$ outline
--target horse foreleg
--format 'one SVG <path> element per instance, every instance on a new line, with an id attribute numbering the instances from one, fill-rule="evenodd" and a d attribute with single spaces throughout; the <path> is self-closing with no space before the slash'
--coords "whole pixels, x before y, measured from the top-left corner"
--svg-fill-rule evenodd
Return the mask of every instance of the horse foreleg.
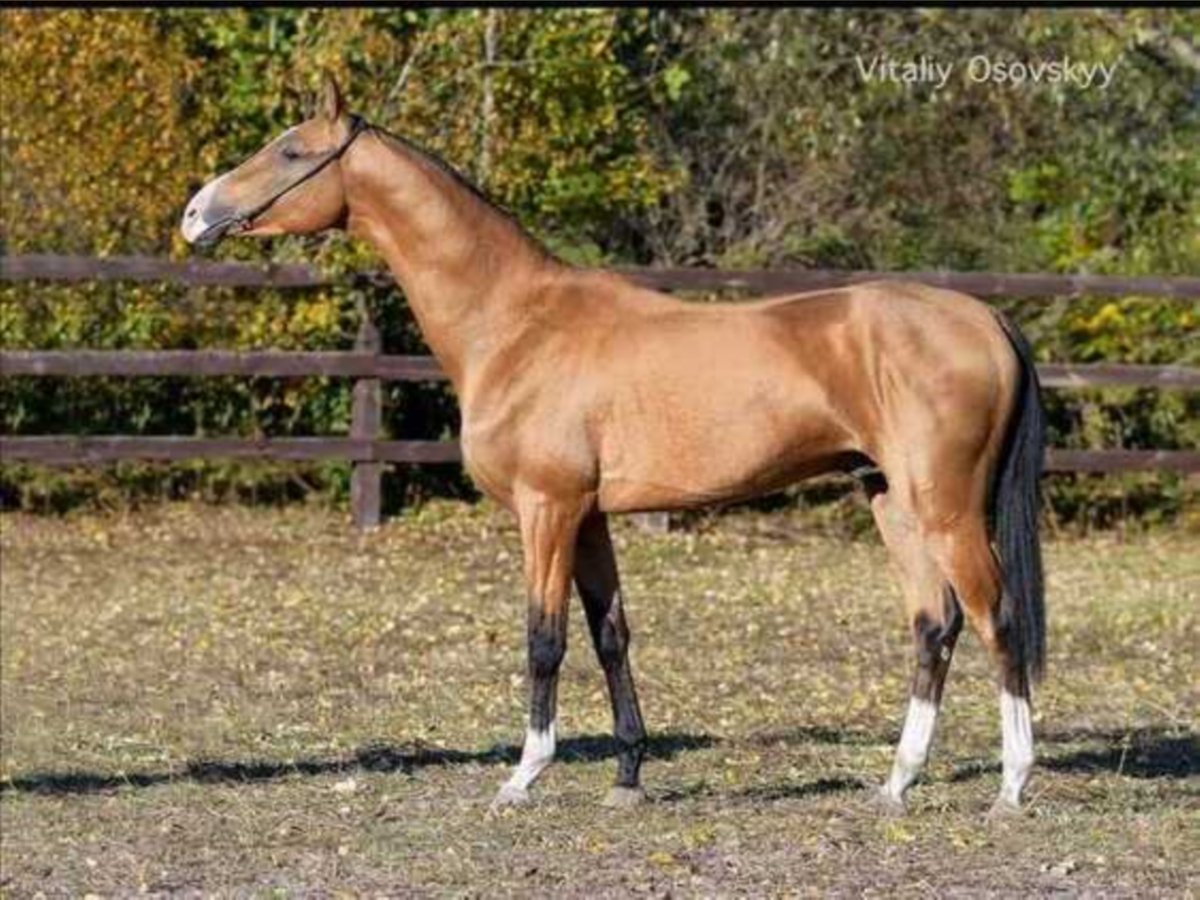
<path id="1" fill-rule="evenodd" d="M 628 659 L 629 632 L 623 609 L 617 567 L 606 518 L 597 514 L 586 519 L 580 528 L 575 559 L 575 580 L 585 611 L 594 647 L 607 681 L 614 721 L 614 734 L 618 747 L 618 766 L 616 782 L 605 801 L 609 806 L 623 806 L 639 802 L 644 796 L 639 779 L 640 766 L 644 755 L 646 735 Z"/>
<path id="2" fill-rule="evenodd" d="M 583 510 L 579 504 L 566 503 L 542 494 L 527 493 L 518 498 L 517 509 L 523 548 L 525 577 L 529 594 L 527 643 L 530 696 L 526 737 L 520 762 L 493 802 L 493 807 L 528 802 L 528 787 L 554 759 L 556 741 L 555 726 L 558 673 L 566 648 L 568 602 L 574 562 L 576 535 Z"/>

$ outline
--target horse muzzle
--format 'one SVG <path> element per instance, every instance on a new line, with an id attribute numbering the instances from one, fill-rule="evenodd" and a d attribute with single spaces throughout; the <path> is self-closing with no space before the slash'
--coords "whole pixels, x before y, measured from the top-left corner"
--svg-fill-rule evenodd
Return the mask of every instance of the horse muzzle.
<path id="1" fill-rule="evenodd" d="M 189 202 L 182 218 L 180 227 L 183 236 L 188 243 L 204 247 L 213 245 L 222 238 L 246 230 L 250 219 L 214 196 L 222 179 L 218 178 L 203 187 Z"/>
<path id="2" fill-rule="evenodd" d="M 185 223 L 183 231 L 185 238 L 193 245 L 199 247 L 210 247 L 219 242 L 222 238 L 245 231 L 250 227 L 249 220 L 239 216 L 230 216 L 209 224 L 204 225 L 201 230 L 194 230 L 191 236 Z"/>

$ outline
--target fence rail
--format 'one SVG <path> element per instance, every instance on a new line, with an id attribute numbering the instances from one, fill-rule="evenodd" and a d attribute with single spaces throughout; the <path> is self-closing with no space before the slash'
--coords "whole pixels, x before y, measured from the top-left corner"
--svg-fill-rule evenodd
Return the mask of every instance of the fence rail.
<path id="1" fill-rule="evenodd" d="M 172 436 L 69 436 L 0 436 L 0 457 L 7 460 L 35 462 L 52 465 L 103 463 L 123 460 L 252 459 L 260 460 L 311 461 L 340 459 L 358 463 L 452 463 L 462 461 L 457 441 L 404 441 L 327 437 L 261 438 L 203 438 Z"/>
<path id="2" fill-rule="evenodd" d="M 390 381 L 425 380 L 445 380 L 445 375 L 434 357 L 387 355 L 364 352 L 316 351 L 312 352 L 191 350 L 183 351 L 0 351 L 0 376 L 182 376 L 186 377 L 229 376 L 299 377 L 308 376 L 374 378 Z"/>
<path id="3" fill-rule="evenodd" d="M 313 437 L 289 438 L 201 438 L 170 436 L 34 436 L 22 437 L 0 436 L 0 458 L 49 465 L 96 464 L 127 460 L 178 461 L 193 459 L 240 459 L 293 461 L 346 460 L 356 463 L 408 463 L 437 464 L 462 462 L 458 441 L 392 441 L 346 438 Z M 1054 473 L 1077 472 L 1103 473 L 1162 471 L 1184 473 L 1200 472 L 1200 451 L 1173 450 L 1070 450 L 1049 448 L 1046 457 L 1046 470 Z"/>
<path id="4" fill-rule="evenodd" d="M 1138 295 L 1191 300 L 1200 299 L 1200 277 L 1117 276 L 1023 273 L 923 271 L 860 271 L 804 269 L 726 271 L 713 269 L 624 267 L 615 270 L 646 286 L 666 291 L 744 291 L 760 295 L 825 289 L 881 279 L 913 281 L 961 291 L 981 297 L 1061 297 Z M 201 260 L 175 261 L 149 257 L 119 256 L 100 258 L 46 254 L 0 256 L 0 281 L 52 280 L 69 282 L 98 281 L 168 282 L 188 286 L 301 289 L 352 283 L 392 283 L 390 274 L 371 272 L 342 276 L 328 275 L 304 264 L 273 264 L 269 265 Z"/>
<path id="5" fill-rule="evenodd" d="M 381 439 L 383 381 L 442 381 L 446 377 L 433 357 L 384 355 L 376 326 L 364 315 L 353 351 L 298 352 L 201 350 L 189 351 L 0 351 L 0 377 L 213 377 L 336 377 L 354 379 L 351 429 L 348 437 L 249 438 L 169 436 L 0 436 L 0 459 L 55 465 L 93 464 L 124 460 L 245 459 L 305 461 L 340 459 L 352 461 L 351 504 L 356 523 L 363 527 L 379 523 L 382 473 L 386 463 L 460 463 L 460 447 L 455 441 L 393 441 Z M 1192 300 L 1200 299 L 1200 278 L 1129 278 L 1104 276 L 933 272 L 755 271 L 731 272 L 683 269 L 621 269 L 636 281 L 662 290 L 691 291 L 736 290 L 761 294 L 821 289 L 883 278 L 897 278 L 961 290 L 980 296 L 1115 296 L 1132 294 Z M 178 262 L 140 257 L 89 258 L 46 255 L 0 257 L 0 281 L 49 279 L 59 281 L 164 281 L 187 286 L 306 289 L 334 284 L 374 282 L 384 277 L 376 272 L 334 279 L 304 265 L 261 266 L 203 261 Z M 1200 390 L 1200 369 L 1174 365 L 1046 364 L 1037 367 L 1044 388 L 1139 388 Z M 1200 452 L 1189 450 L 1075 450 L 1052 448 L 1047 450 L 1047 471 L 1105 473 L 1139 471 L 1200 473 Z"/>
<path id="6" fill-rule="evenodd" d="M 315 376 L 330 377 L 373 378 L 385 381 L 443 380 L 447 378 L 434 357 L 420 356 L 382 355 L 372 353 L 324 351 L 315 352 L 190 350 L 186 351 L 0 351 L 0 376 L 171 376 L 194 377 L 222 376 L 297 377 Z M 1037 367 L 1044 388 L 1132 387 L 1200 390 L 1200 369 L 1171 365 L 1044 364 Z"/>

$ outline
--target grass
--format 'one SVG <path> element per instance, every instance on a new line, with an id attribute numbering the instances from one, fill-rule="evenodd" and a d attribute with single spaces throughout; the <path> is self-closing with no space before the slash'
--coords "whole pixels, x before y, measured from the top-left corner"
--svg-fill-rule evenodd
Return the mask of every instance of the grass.
<path id="1" fill-rule="evenodd" d="M 789 514 L 739 514 L 701 522 L 696 530 L 652 537 L 625 525 L 616 532 L 634 636 L 634 668 L 653 743 L 644 775 L 652 802 L 633 811 L 604 810 L 598 803 L 612 777 L 608 705 L 577 606 L 560 691 L 561 761 L 539 781 L 535 806 L 488 818 L 486 804 L 518 753 L 524 709 L 524 606 L 516 532 L 493 507 L 434 504 L 363 536 L 329 512 L 170 506 L 122 516 L 0 517 L 0 653 L 0 892 L 5 896 L 157 893 L 195 896 L 531 895 L 535 896 L 841 894 L 872 896 L 1061 893 L 1136 897 L 1194 895 L 1200 887 L 1200 541 L 1191 535 L 1056 539 L 1047 545 L 1051 625 L 1049 675 L 1035 702 L 1040 759 L 1024 819 L 988 823 L 983 816 L 998 786 L 999 727 L 992 673 L 977 641 L 967 636 L 956 659 L 933 759 L 904 819 L 880 818 L 866 807 L 862 786 L 886 775 L 904 706 L 911 659 L 898 597 L 877 539 L 814 536 Z"/>

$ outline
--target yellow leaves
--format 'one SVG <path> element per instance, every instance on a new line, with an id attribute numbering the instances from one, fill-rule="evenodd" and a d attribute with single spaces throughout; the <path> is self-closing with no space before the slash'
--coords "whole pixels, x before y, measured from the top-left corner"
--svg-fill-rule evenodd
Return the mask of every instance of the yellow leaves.
<path id="1" fill-rule="evenodd" d="M 966 850 L 974 848 L 988 846 L 988 835 L 977 828 L 968 829 L 954 828 L 949 833 L 949 838 L 952 845 L 961 850 Z"/>
<path id="2" fill-rule="evenodd" d="M 339 310 L 336 304 L 328 296 L 312 301 L 300 302 L 293 312 L 290 330 L 298 336 L 303 336 L 314 332 L 323 333 L 335 330 L 338 324 Z"/>
<path id="3" fill-rule="evenodd" d="M 6 210 L 17 198 L 34 197 L 35 203 L 20 203 L 21 215 L 6 217 L 5 230 L 11 249 L 48 249 L 84 252 L 130 246 L 148 250 L 158 249 L 190 177 L 171 156 L 157 149 L 165 137 L 178 148 L 188 126 L 171 96 L 183 59 L 181 42 L 157 28 L 155 16 L 140 12 L 99 14 L 75 10 L 47 12 L 18 11 L 7 16 L 0 67 L 0 82 L 4 82 L 4 163 L 0 191 Z"/>
<path id="4" fill-rule="evenodd" d="M 665 850 L 661 850 L 650 853 L 646 856 L 647 861 L 658 867 L 667 871 L 673 871 L 682 868 L 683 864 L 671 853 Z"/>
<path id="5" fill-rule="evenodd" d="M 602 854 L 608 852 L 612 846 L 610 842 L 595 833 L 587 836 L 583 842 L 583 849 L 587 852 L 593 854 Z"/>
<path id="6" fill-rule="evenodd" d="M 240 11 L 185 16 L 155 12 L 13 12 L 3 35 L 4 149 L 3 199 L 8 210 L 18 195 L 37 197 L 28 214 L 13 217 L 6 236 L 12 249 L 89 252 L 101 247 L 136 253 L 176 249 L 174 234 L 179 207 L 190 190 L 253 146 L 246 136 L 263 134 L 299 112 L 295 92 L 311 90 L 321 67 L 341 74 L 358 110 L 426 144 L 469 173 L 483 138 L 478 113 L 482 99 L 477 53 L 485 17 L 474 11 L 412 18 L 413 29 L 397 32 L 395 15 L 343 10 L 261 15 Z M 487 125 L 493 161 L 487 188 L 522 213 L 581 218 L 612 207 L 652 205 L 670 185 L 672 176 L 641 143 L 646 123 L 636 108 L 634 76 L 614 58 L 621 19 L 611 11 L 563 10 L 536 17 L 497 12 L 500 64 L 492 75 L 497 111 Z M 395 78 L 402 60 L 414 63 L 400 91 Z"/>
<path id="7" fill-rule="evenodd" d="M 687 829 L 683 835 L 684 842 L 689 850 L 701 849 L 714 843 L 717 837 L 716 828 L 706 823 L 700 823 Z"/>
<path id="8" fill-rule="evenodd" d="M 1109 328 L 1120 328 L 1126 324 L 1127 318 L 1116 302 L 1110 302 L 1103 305 L 1093 316 L 1081 323 L 1082 327 L 1086 330 L 1093 333 L 1099 332 Z"/>
<path id="9" fill-rule="evenodd" d="M 908 844 L 913 842 L 917 838 L 913 831 L 900 821 L 891 820 L 884 823 L 883 830 L 883 836 L 886 841 L 897 844 Z"/>

